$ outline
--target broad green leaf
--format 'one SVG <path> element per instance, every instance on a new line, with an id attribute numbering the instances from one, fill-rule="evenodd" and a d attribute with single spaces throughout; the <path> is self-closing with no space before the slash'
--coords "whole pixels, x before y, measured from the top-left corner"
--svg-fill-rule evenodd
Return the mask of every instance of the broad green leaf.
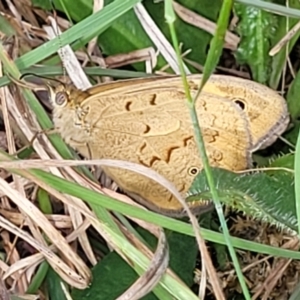
<path id="1" fill-rule="evenodd" d="M 89 288 L 82 290 L 74 289 L 72 292 L 72 299 L 77 300 L 86 300 L 90 299 L 97 300 L 114 300 L 119 296 L 138 279 L 137 275 L 133 270 L 116 252 L 112 252 L 98 262 L 98 263 L 92 270 L 92 275 L 93 279 L 91 284 Z M 156 300 L 157 298 L 152 292 L 141 299 L 146 300 Z"/>
<path id="2" fill-rule="evenodd" d="M 168 238 L 169 247 L 170 251 L 170 267 L 187 285 L 191 287 L 193 283 L 194 272 L 195 268 L 196 260 L 198 253 L 198 249 L 197 244 L 195 239 L 190 237 L 189 236 L 174 232 L 171 232 Z"/>
<path id="3" fill-rule="evenodd" d="M 84 290 L 80 290 L 74 289 L 72 294 L 73 300 L 84 299 L 106 300 L 115 299 L 125 291 L 139 277 L 132 269 L 117 253 L 112 252 L 99 261 L 99 262 L 92 270 L 92 274 L 93 280 L 90 287 Z M 197 244 L 194 238 L 174 232 L 170 232 L 167 235 L 170 253 L 170 268 L 190 287 L 193 283 L 193 272 L 195 268 L 195 263 L 198 252 Z M 137 230 L 149 245 L 150 244 L 155 251 L 157 239 L 148 232 L 141 228 Z M 146 300 L 156 299 L 158 298 L 152 293 L 142 298 Z"/>

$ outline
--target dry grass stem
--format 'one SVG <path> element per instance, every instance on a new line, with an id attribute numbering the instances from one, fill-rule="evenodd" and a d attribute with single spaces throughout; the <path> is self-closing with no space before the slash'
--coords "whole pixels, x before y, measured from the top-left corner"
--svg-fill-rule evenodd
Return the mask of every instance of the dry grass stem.
<path id="1" fill-rule="evenodd" d="M 156 47 L 159 52 L 166 60 L 172 69 L 176 74 L 180 74 L 177 58 L 175 51 L 171 45 L 168 41 L 164 36 L 150 16 L 141 3 L 139 3 L 133 8 L 139 20 L 145 31 Z M 184 67 L 186 74 L 190 74 L 190 72 L 186 66 Z"/>

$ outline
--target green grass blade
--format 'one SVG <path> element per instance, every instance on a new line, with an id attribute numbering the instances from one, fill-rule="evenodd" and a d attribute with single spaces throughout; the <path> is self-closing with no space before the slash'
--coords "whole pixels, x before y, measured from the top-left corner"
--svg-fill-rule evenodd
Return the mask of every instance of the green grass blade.
<path id="1" fill-rule="evenodd" d="M 233 0 L 224 0 L 222 5 L 217 23 L 217 28 L 213 37 L 211 41 L 210 47 L 204 67 L 203 75 L 198 93 L 195 98 L 197 99 L 203 87 L 211 75 L 214 71 L 218 63 L 223 50 L 224 41 L 229 22 L 233 4 Z"/>
<path id="2" fill-rule="evenodd" d="M 298 223 L 298 236 L 300 233 L 300 221 L 299 223 L 300 217 L 300 132 L 299 132 L 296 146 L 295 157 L 294 165 L 295 175 L 295 189 L 296 211 Z"/>
<path id="3" fill-rule="evenodd" d="M 50 186 L 60 192 L 74 196 L 85 201 L 94 207 L 94 206 L 103 207 L 112 211 L 116 211 L 129 216 L 141 219 L 165 228 L 184 234 L 191 236 L 194 236 L 194 232 L 191 225 L 182 221 L 171 218 L 151 211 L 147 211 L 141 208 L 135 207 L 104 195 L 98 193 L 98 192 L 90 190 L 77 184 L 61 178 L 41 170 L 35 170 L 30 170 L 30 173 Z M 241 249 L 257 252 L 275 256 L 279 256 L 287 258 L 300 259 L 300 253 L 297 251 L 282 249 L 253 242 L 238 238 L 230 237 L 231 240 L 234 246 Z M 224 238 L 223 234 L 218 233 L 210 230 L 201 229 L 201 234 L 205 239 L 209 241 L 226 245 L 227 243 Z M 20 170 L 10 170 L 19 175 L 24 176 Z"/>

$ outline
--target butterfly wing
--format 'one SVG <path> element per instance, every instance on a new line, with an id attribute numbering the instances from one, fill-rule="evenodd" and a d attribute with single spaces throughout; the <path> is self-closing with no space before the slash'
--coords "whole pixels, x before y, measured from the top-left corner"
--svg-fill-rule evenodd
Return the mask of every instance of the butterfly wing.
<path id="1" fill-rule="evenodd" d="M 286 100 L 278 94 L 278 93 L 267 87 L 261 84 L 248 80 L 230 76 L 213 75 L 204 87 L 204 91 L 210 93 L 220 96 L 231 101 L 241 107 L 249 121 L 251 134 L 253 142 L 252 152 L 253 152 L 259 149 L 263 149 L 273 144 L 278 137 L 286 130 L 290 120 Z M 190 78 L 194 82 L 193 77 Z"/>
<path id="2" fill-rule="evenodd" d="M 78 150 L 84 156 L 95 159 L 106 158 L 124 160 L 144 165 L 151 168 L 174 184 L 183 195 L 187 192 L 199 170 L 203 168 L 194 138 L 192 124 L 183 89 L 176 85 L 173 89 L 157 86 L 151 90 L 156 93 L 143 91 L 118 94 L 111 96 L 96 96 L 86 99 L 82 104 L 82 109 L 88 112 L 84 117 L 83 124 L 77 133 L 81 140 L 73 142 L 69 140 L 69 144 Z M 196 107 L 210 163 L 215 167 L 221 167 L 232 170 L 241 170 L 249 166 L 250 160 L 251 139 L 249 134 L 247 119 L 236 105 L 227 100 L 209 93 L 204 93 L 196 103 Z M 153 210 L 174 216 L 182 216 L 182 205 L 162 186 L 156 182 L 132 171 L 125 170 L 120 168 L 104 167 L 104 171 L 124 190 L 134 196 L 136 200 Z M 201 202 L 189 204 L 195 212 L 203 209 Z M 83 139 L 82 134 L 86 135 L 84 143 L 80 143 Z"/>

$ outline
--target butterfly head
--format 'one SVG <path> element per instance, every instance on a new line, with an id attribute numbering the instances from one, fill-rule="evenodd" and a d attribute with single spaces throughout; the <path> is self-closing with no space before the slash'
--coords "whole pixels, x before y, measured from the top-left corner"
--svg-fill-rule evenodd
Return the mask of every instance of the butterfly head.
<path id="1" fill-rule="evenodd" d="M 70 98 L 71 92 L 69 87 L 63 84 L 60 84 L 59 86 L 53 87 L 49 85 L 48 84 L 49 98 L 51 103 L 53 107 L 53 108 L 60 107 L 62 108 L 67 106 L 71 99 Z"/>
<path id="2" fill-rule="evenodd" d="M 71 84 L 66 85 L 62 83 L 55 87 L 48 85 L 48 88 L 50 101 L 54 109 L 61 108 L 70 107 L 74 107 L 80 105 L 84 99 L 85 99 L 90 95 L 86 92 L 78 90 L 75 86 Z"/>

